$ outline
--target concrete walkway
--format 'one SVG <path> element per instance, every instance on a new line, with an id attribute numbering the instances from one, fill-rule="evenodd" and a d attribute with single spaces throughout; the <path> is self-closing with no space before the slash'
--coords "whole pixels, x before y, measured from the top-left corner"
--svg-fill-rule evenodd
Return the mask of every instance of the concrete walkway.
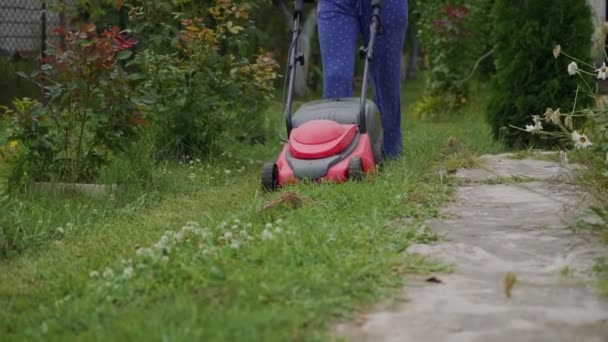
<path id="1" fill-rule="evenodd" d="M 534 160 L 515 160 L 506 155 L 481 157 L 482 168 L 462 171 L 457 174 L 461 181 L 456 201 L 444 210 L 455 218 L 428 223 L 433 232 L 445 235 L 445 239 L 434 245 L 415 245 L 408 248 L 408 253 L 417 253 L 455 265 L 454 273 L 434 275 L 441 283 L 425 281 L 428 277 L 409 279 L 400 299 L 379 305 L 370 312 L 351 322 L 336 326 L 336 335 L 351 341 L 409 341 L 456 342 L 460 341 L 489 342 L 542 341 L 595 342 L 608 341 L 608 301 L 597 297 L 588 281 L 588 271 L 596 257 L 608 255 L 608 248 L 571 231 L 572 221 L 583 212 L 585 200 L 569 181 L 569 171 L 556 163 Z M 505 275 L 514 272 L 517 278 L 509 299 L 505 286 Z"/>

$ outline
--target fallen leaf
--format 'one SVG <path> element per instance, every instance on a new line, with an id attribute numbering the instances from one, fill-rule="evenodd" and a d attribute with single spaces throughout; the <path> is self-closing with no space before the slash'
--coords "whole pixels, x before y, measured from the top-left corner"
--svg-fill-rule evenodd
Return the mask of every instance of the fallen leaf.
<path id="1" fill-rule="evenodd" d="M 517 281 L 516 273 L 512 272 L 508 272 L 505 276 L 504 281 L 504 288 L 505 294 L 507 298 L 511 298 L 512 296 L 512 291 L 513 287 Z"/>
<path id="2" fill-rule="evenodd" d="M 443 281 L 438 278 L 433 276 L 434 277 L 427 278 L 425 281 L 430 283 L 443 284 Z"/>

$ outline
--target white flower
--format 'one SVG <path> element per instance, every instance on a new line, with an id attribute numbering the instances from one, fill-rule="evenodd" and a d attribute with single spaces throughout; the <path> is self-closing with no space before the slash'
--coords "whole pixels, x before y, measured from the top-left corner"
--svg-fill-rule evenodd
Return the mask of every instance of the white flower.
<path id="1" fill-rule="evenodd" d="M 569 75 L 575 75 L 579 72 L 578 65 L 577 66 L 576 62 L 571 62 L 568 66 L 568 71 Z"/>
<path id="2" fill-rule="evenodd" d="M 282 233 L 282 229 L 280 227 L 276 227 L 278 228 L 275 228 L 275 233 L 279 234 Z"/>
<path id="3" fill-rule="evenodd" d="M 131 266 L 127 266 L 123 271 L 123 276 L 128 279 L 133 277 L 134 271 L 133 267 Z"/>
<path id="4" fill-rule="evenodd" d="M 560 56 L 561 52 L 561 44 L 560 46 L 559 44 L 555 46 L 553 50 L 553 54 L 555 58 L 558 58 Z"/>
<path id="5" fill-rule="evenodd" d="M 225 172 L 224 173 L 227 175 L 231 174 L 231 170 L 227 169 L 223 171 Z"/>
<path id="6" fill-rule="evenodd" d="M 537 131 L 536 127 L 532 125 L 526 125 L 525 127 L 525 131 L 528 132 L 533 132 Z"/>
<path id="7" fill-rule="evenodd" d="M 276 224 L 280 224 L 284 221 L 280 218 L 279 218 L 275 221 Z"/>
<path id="8" fill-rule="evenodd" d="M 597 79 L 599 79 L 606 80 L 606 79 L 608 76 L 608 67 L 607 67 L 605 62 L 604 62 L 601 67 L 595 70 L 597 73 Z"/>
<path id="9" fill-rule="evenodd" d="M 98 271 L 94 271 L 90 272 L 89 276 L 91 277 L 89 278 L 98 278 L 100 275 Z"/>
<path id="10" fill-rule="evenodd" d="M 190 173 L 188 177 L 190 180 L 194 180 L 196 177 L 197 176 L 193 173 Z"/>
<path id="11" fill-rule="evenodd" d="M 576 148 L 579 149 L 584 149 L 592 145 L 593 145 L 589 139 L 585 134 L 578 134 L 576 131 L 572 133 L 572 139 Z"/>
<path id="12" fill-rule="evenodd" d="M 225 240 L 229 240 L 232 239 L 233 235 L 232 232 L 228 232 L 230 231 L 226 232 L 223 235 L 223 236 Z"/>
<path id="13" fill-rule="evenodd" d="M 103 273 L 102 276 L 105 278 L 110 278 L 114 276 L 114 273 L 112 269 L 110 268 L 106 268 Z"/>
<path id="14" fill-rule="evenodd" d="M 265 227 L 268 228 L 272 228 L 272 223 L 266 223 Z"/>
<path id="15" fill-rule="evenodd" d="M 233 249 L 239 249 L 240 247 L 240 245 L 238 241 L 237 240 L 233 240 L 231 243 L 230 247 Z"/>
<path id="16" fill-rule="evenodd" d="M 166 263 L 169 261 L 169 257 L 167 256 L 162 256 L 161 258 L 161 262 Z"/>
<path id="17" fill-rule="evenodd" d="M 273 238 L 273 234 L 269 231 L 270 230 L 264 229 L 262 233 L 262 239 L 267 240 L 269 240 Z"/>
<path id="18" fill-rule="evenodd" d="M 64 229 L 62 227 L 58 227 L 56 230 L 57 234 L 62 235 L 66 234 L 65 233 Z"/>

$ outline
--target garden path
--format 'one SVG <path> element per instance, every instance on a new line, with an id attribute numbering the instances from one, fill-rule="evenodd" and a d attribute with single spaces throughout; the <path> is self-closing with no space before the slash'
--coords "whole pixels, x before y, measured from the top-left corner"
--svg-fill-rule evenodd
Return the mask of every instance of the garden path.
<path id="1" fill-rule="evenodd" d="M 436 342 L 481 341 L 553 341 L 608 341 L 608 301 L 599 298 L 588 280 L 589 271 L 596 257 L 608 254 L 605 247 L 572 230 L 573 221 L 581 217 L 586 202 L 584 196 L 569 182 L 571 169 L 554 162 L 529 159 L 515 159 L 508 155 L 483 156 L 479 168 L 458 171 L 459 186 L 456 200 L 445 209 L 449 218 L 427 223 L 434 232 L 445 235 L 445 239 L 434 245 L 414 245 L 409 247 L 407 253 L 418 253 L 455 265 L 454 272 L 429 279 L 428 275 L 417 279 L 408 278 L 408 284 L 399 299 L 379 305 L 353 321 L 336 326 L 335 334 L 351 341 L 432 341 Z M 508 298 L 505 283 L 507 275 L 515 273 L 517 279 Z"/>

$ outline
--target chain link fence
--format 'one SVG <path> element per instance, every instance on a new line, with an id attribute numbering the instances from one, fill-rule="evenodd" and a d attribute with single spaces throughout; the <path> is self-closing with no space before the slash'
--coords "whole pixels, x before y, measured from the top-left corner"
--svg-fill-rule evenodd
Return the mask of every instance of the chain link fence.
<path id="1" fill-rule="evenodd" d="M 33 58 L 37 56 L 46 49 L 47 44 L 56 44 L 59 42 L 57 37 L 53 34 L 53 30 L 58 27 L 64 27 L 67 25 L 65 12 L 74 6 L 74 0 L 0 0 L 0 55 L 9 56 L 18 56 L 24 58 Z"/>

